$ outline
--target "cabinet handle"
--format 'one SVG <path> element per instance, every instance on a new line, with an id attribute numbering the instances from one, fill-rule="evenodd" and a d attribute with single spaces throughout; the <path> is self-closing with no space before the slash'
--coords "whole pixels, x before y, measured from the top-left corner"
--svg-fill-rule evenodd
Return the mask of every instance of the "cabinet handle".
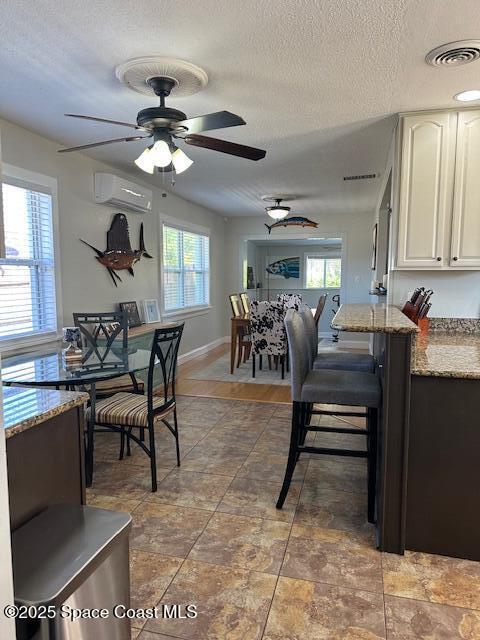
<path id="1" fill-rule="evenodd" d="M 458 260 L 458 257 L 455 256 L 454 258 L 453 256 L 453 260 L 456 261 Z"/>
<path id="2" fill-rule="evenodd" d="M 440 262 L 442 259 L 441 257 L 437 257 L 436 260 Z"/>

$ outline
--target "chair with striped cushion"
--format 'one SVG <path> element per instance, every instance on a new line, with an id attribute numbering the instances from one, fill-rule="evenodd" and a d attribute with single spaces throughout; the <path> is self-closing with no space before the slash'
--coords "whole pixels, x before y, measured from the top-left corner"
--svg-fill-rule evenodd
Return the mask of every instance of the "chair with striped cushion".
<path id="1" fill-rule="evenodd" d="M 100 348 L 108 349 L 121 344 L 122 348 L 126 349 L 128 345 L 128 318 L 126 313 L 117 311 L 115 312 L 85 313 L 73 313 L 74 325 L 81 330 L 83 347 L 96 353 L 101 361 L 102 358 Z M 100 381 L 96 384 L 96 398 L 104 398 L 121 391 L 144 394 L 144 383 L 136 379 L 135 375 L 131 373 L 110 380 Z"/>
<path id="2" fill-rule="evenodd" d="M 180 457 L 175 389 L 175 380 L 178 352 L 184 323 L 155 330 L 148 372 L 147 394 L 143 396 L 138 394 L 121 392 L 97 402 L 95 410 L 95 424 L 121 434 L 121 446 L 120 459 L 124 457 L 126 443 L 128 456 L 130 452 L 130 442 L 135 442 L 149 456 L 151 465 L 152 493 L 157 491 L 157 480 L 155 438 L 155 426 L 161 421 L 175 438 L 176 447 L 177 465 L 180 466 Z M 161 387 L 154 387 L 155 372 L 161 371 Z M 140 436 L 143 429 L 148 432 L 148 444 L 144 443 Z M 173 426 L 166 420 L 169 415 L 173 415 Z M 90 409 L 87 409 L 87 419 L 90 419 Z M 134 432 L 135 428 L 139 430 L 138 437 Z"/>

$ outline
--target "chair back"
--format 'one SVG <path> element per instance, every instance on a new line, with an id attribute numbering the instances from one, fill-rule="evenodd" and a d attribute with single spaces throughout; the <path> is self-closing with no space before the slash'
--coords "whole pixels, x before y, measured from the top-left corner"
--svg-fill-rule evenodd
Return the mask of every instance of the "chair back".
<path id="1" fill-rule="evenodd" d="M 229 297 L 230 302 L 231 306 L 232 312 L 233 317 L 239 317 L 243 315 L 243 309 L 242 304 L 240 298 L 238 294 L 231 294 Z"/>
<path id="2" fill-rule="evenodd" d="M 319 322 L 325 306 L 326 300 L 328 296 L 328 294 L 322 294 L 319 299 L 316 310 L 314 318 L 315 323 L 318 328 L 318 326 Z"/>
<path id="3" fill-rule="evenodd" d="M 246 292 L 242 292 L 244 293 L 240 293 L 240 299 L 244 314 L 249 314 L 250 310 L 250 301 L 248 296 Z"/>
<path id="4" fill-rule="evenodd" d="M 154 414 L 163 411 L 175 402 L 175 381 L 179 347 L 184 327 L 184 323 L 179 324 L 174 324 L 155 330 L 153 340 L 148 372 L 147 389 L 148 411 Z M 153 410 L 153 393 L 155 389 L 155 398 L 163 398 L 163 404 L 159 407 Z M 160 385 L 158 385 L 158 375 L 155 380 L 155 373 L 160 371 Z"/>
<path id="5" fill-rule="evenodd" d="M 286 354 L 287 346 L 284 322 L 285 310 L 283 304 L 279 302 L 257 301 L 252 301 L 250 305 L 250 325 L 252 349 L 254 354 L 265 355 L 282 355 Z"/>
<path id="6" fill-rule="evenodd" d="M 74 325 L 80 329 L 83 345 L 95 352 L 100 359 L 99 347 L 106 348 L 106 354 L 114 346 L 126 349 L 128 345 L 128 317 L 126 313 L 122 311 L 117 311 L 113 312 L 83 313 L 73 313 L 73 317 Z"/>
<path id="7" fill-rule="evenodd" d="M 300 314 L 292 309 L 288 309 L 285 318 L 285 325 L 288 343 L 291 377 L 291 392 L 293 401 L 301 401 L 301 393 L 303 384 L 308 373 L 311 367 L 311 352 L 304 322 Z"/>
<path id="8" fill-rule="evenodd" d="M 293 308 L 298 311 L 302 303 L 302 295 L 294 293 L 282 293 L 277 295 L 277 300 L 284 305 L 285 309 Z"/>
<path id="9" fill-rule="evenodd" d="M 311 356 L 311 366 L 313 366 L 313 362 L 318 353 L 318 329 L 313 316 L 311 308 L 308 305 L 304 304 L 300 307 L 299 313 L 304 323 Z"/>

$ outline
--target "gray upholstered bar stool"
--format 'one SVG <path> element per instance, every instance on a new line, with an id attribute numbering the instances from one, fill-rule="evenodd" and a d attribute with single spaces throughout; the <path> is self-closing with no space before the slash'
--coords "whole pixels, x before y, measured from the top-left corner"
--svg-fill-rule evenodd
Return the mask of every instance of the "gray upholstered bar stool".
<path id="1" fill-rule="evenodd" d="M 311 365 L 313 369 L 324 369 L 337 370 L 356 371 L 373 372 L 375 363 L 373 356 L 369 354 L 337 351 L 327 351 L 324 353 L 318 353 L 318 329 L 310 308 L 306 305 L 301 305 L 299 312 L 304 322 L 311 351 L 312 364 Z"/>
<path id="2" fill-rule="evenodd" d="M 381 394 L 380 385 L 376 374 L 367 372 L 334 370 L 311 370 L 311 350 L 303 320 L 299 313 L 289 310 L 286 315 L 285 322 L 290 356 L 291 378 L 291 389 L 293 405 L 290 447 L 284 480 L 276 506 L 280 510 L 287 495 L 296 464 L 301 452 L 340 456 L 367 457 L 368 479 L 368 521 L 373 522 L 375 518 L 375 496 L 377 445 L 377 411 L 380 404 Z M 356 434 L 367 438 L 367 451 L 309 446 L 304 445 L 305 436 L 308 431 Z M 367 430 L 309 425 L 310 414 L 321 415 L 348 416 L 366 415 L 367 420 Z M 313 404 L 323 404 L 367 407 L 366 414 L 329 410 L 312 410 Z"/>

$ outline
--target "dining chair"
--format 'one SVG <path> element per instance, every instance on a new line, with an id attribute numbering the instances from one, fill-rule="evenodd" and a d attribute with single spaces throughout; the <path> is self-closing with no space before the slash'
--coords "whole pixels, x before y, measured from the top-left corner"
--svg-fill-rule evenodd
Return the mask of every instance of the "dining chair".
<path id="1" fill-rule="evenodd" d="M 236 366 L 239 367 L 242 362 L 246 362 L 250 356 L 251 348 L 251 344 L 249 327 L 245 326 L 237 327 L 237 337 L 238 353 Z M 249 312 L 245 310 L 245 303 L 242 296 L 246 296 L 248 302 L 248 296 L 244 293 L 240 294 L 231 294 L 229 298 L 232 310 L 233 317 L 238 318 L 243 316 Z"/>
<path id="2" fill-rule="evenodd" d="M 318 327 L 326 302 L 328 295 L 329 294 L 323 293 L 319 298 L 314 316 L 315 325 Z"/>
<path id="3" fill-rule="evenodd" d="M 302 453 L 367 458 L 367 468 L 368 520 L 373 523 L 375 518 L 376 469 L 377 463 L 377 416 L 381 398 L 381 389 L 377 374 L 361 371 L 315 370 L 311 369 L 311 350 L 304 322 L 299 314 L 290 308 L 284 317 L 290 355 L 292 408 L 292 420 L 290 446 L 284 480 L 276 506 L 281 509 L 288 492 L 297 461 Z M 367 450 L 304 445 L 308 431 L 356 435 L 366 438 Z M 312 415 L 363 416 L 367 419 L 367 429 L 324 426 L 311 426 Z M 366 413 L 361 413 L 332 408 L 314 410 L 314 404 L 368 408 Z"/>
<path id="4" fill-rule="evenodd" d="M 239 317 L 243 315 L 243 309 L 239 294 L 230 294 L 229 297 L 233 317 Z"/>
<path id="5" fill-rule="evenodd" d="M 130 452 L 130 442 L 134 442 L 150 457 L 152 492 L 157 492 L 157 479 L 155 437 L 155 427 L 160 421 L 175 438 L 177 466 L 180 466 L 180 452 L 175 390 L 175 381 L 179 347 L 185 323 L 177 325 L 156 329 L 154 334 L 148 373 L 147 392 L 145 396 L 133 393 L 121 392 L 100 401 L 96 404 L 96 424 L 121 434 L 120 460 L 124 457 L 126 444 L 128 456 Z M 148 431 L 148 444 L 144 443 L 133 431 L 135 429 Z M 155 373 L 159 371 L 162 382 L 160 386 L 155 386 Z M 166 418 L 173 414 L 173 426 Z"/>
<path id="6" fill-rule="evenodd" d="M 100 361 L 113 347 L 120 347 L 125 350 L 128 348 L 128 316 L 125 312 L 116 311 L 112 312 L 103 312 L 73 313 L 74 325 L 79 328 L 82 336 L 82 344 L 84 348 L 96 353 Z M 136 379 L 135 374 L 130 373 L 110 380 L 101 381 L 96 384 L 96 398 L 102 398 L 121 391 L 143 394 L 145 386 L 143 382 Z"/>
<path id="7" fill-rule="evenodd" d="M 250 319 L 252 350 L 252 377 L 255 378 L 256 370 L 256 356 L 259 355 L 259 369 L 262 370 L 262 358 L 264 354 L 270 358 L 275 355 L 280 359 L 281 367 L 281 376 L 284 380 L 285 368 L 285 358 L 287 351 L 287 343 L 284 322 L 285 310 L 284 305 L 280 302 L 256 301 L 252 301 L 250 309 Z"/>
<path id="8" fill-rule="evenodd" d="M 239 295 L 243 311 L 244 314 L 248 314 L 250 311 L 250 301 L 247 292 L 243 292 Z"/>
<path id="9" fill-rule="evenodd" d="M 302 295 L 294 293 L 281 293 L 277 295 L 277 301 L 283 304 L 285 309 L 294 308 L 297 312 L 302 302 Z"/>

